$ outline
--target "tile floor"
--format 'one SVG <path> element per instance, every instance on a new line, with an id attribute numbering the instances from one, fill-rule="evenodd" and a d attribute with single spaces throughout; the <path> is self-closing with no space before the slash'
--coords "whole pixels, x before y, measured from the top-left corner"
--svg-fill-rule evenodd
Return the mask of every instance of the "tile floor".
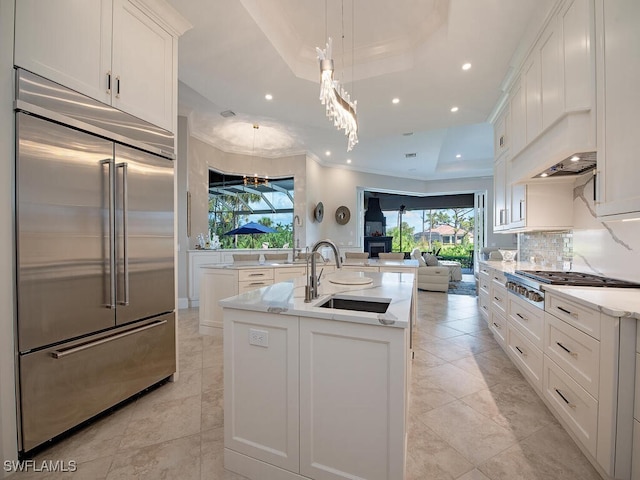
<path id="1" fill-rule="evenodd" d="M 430 292 L 419 292 L 419 323 L 414 335 L 415 357 L 413 363 L 408 452 L 408 480 L 458 479 L 463 480 L 543 480 L 594 480 L 600 477 L 497 344 L 479 315 L 476 297 Z M 90 425 L 38 455 L 34 460 L 75 460 L 79 466 L 76 473 L 23 473 L 11 475 L 12 479 L 163 479 L 244 480 L 223 468 L 223 412 L 222 335 L 202 336 L 198 334 L 197 309 L 179 310 L 179 382 L 166 384 Z"/>

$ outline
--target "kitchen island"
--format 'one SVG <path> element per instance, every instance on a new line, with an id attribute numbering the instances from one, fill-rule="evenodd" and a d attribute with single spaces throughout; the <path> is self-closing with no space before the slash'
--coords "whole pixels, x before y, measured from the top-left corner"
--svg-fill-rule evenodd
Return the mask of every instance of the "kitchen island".
<path id="1" fill-rule="evenodd" d="M 405 479 L 406 435 L 410 365 L 409 333 L 415 277 L 413 273 L 339 271 L 327 276 L 319 287 L 319 297 L 308 303 L 304 302 L 305 278 L 299 278 L 275 284 L 222 300 L 224 323 L 224 355 L 225 467 L 252 479 L 274 479 L 357 478 L 399 480 Z M 338 302 L 353 303 L 358 310 L 345 310 Z M 336 298 L 333 309 L 323 305 Z M 377 313 L 362 310 L 375 309 Z"/>

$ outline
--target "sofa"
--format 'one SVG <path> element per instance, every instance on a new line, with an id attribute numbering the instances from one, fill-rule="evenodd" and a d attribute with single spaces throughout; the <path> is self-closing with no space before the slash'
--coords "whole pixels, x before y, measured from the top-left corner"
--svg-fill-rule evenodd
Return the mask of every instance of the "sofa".
<path id="1" fill-rule="evenodd" d="M 449 285 L 450 273 L 449 268 L 445 266 L 441 266 L 436 263 L 435 265 L 427 265 L 426 261 L 421 254 L 420 249 L 416 248 L 411 253 L 411 258 L 418 261 L 419 265 L 417 271 L 417 288 L 421 290 L 447 292 Z"/>

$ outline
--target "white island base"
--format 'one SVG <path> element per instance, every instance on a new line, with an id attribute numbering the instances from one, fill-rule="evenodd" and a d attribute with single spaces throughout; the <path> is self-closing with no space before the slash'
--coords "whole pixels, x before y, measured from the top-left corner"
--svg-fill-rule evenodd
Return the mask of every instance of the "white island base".
<path id="1" fill-rule="evenodd" d="M 394 288 L 406 290 L 400 310 L 389 308 L 388 312 L 406 312 L 405 320 L 394 326 L 383 326 L 377 320 L 377 314 L 311 307 L 304 303 L 296 311 L 297 300 L 284 309 L 266 306 L 267 311 L 257 311 L 258 307 L 243 295 L 224 301 L 224 400 L 225 468 L 255 480 L 334 479 L 403 480 L 405 476 L 406 438 L 409 368 L 409 315 L 414 276 L 410 274 L 374 274 L 374 286 L 361 290 L 372 295 L 384 289 L 382 278 L 402 275 L 411 281 Z M 293 283 L 275 285 L 260 290 L 263 299 L 275 293 L 268 289 L 294 290 Z M 229 307 L 229 302 L 238 306 L 241 298 L 247 307 Z M 311 316 L 314 310 L 320 310 L 320 318 Z M 360 321 L 347 321 L 361 315 Z"/>

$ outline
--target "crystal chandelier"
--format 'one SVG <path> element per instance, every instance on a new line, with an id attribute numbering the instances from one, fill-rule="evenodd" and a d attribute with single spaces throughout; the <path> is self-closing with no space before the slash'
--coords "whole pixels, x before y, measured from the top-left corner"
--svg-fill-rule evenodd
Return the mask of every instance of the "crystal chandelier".
<path id="1" fill-rule="evenodd" d="M 325 49 L 316 48 L 320 65 L 321 76 L 320 101 L 326 108 L 326 114 L 329 119 L 333 121 L 334 126 L 339 130 L 344 130 L 348 138 L 347 151 L 351 151 L 358 142 L 357 132 L 358 128 L 356 115 L 357 101 L 351 101 L 350 96 L 341 85 L 339 81 L 333 78 L 334 70 L 334 63 L 332 57 L 332 40 L 329 36 Z"/>
<path id="2" fill-rule="evenodd" d="M 263 177 L 259 177 L 255 173 L 253 177 L 243 176 L 243 182 L 244 186 L 252 186 L 257 187 L 261 185 L 269 186 L 268 176 Z M 255 159 L 255 145 L 256 133 L 260 127 L 258 124 L 253 124 L 253 136 L 252 155 Z"/>

